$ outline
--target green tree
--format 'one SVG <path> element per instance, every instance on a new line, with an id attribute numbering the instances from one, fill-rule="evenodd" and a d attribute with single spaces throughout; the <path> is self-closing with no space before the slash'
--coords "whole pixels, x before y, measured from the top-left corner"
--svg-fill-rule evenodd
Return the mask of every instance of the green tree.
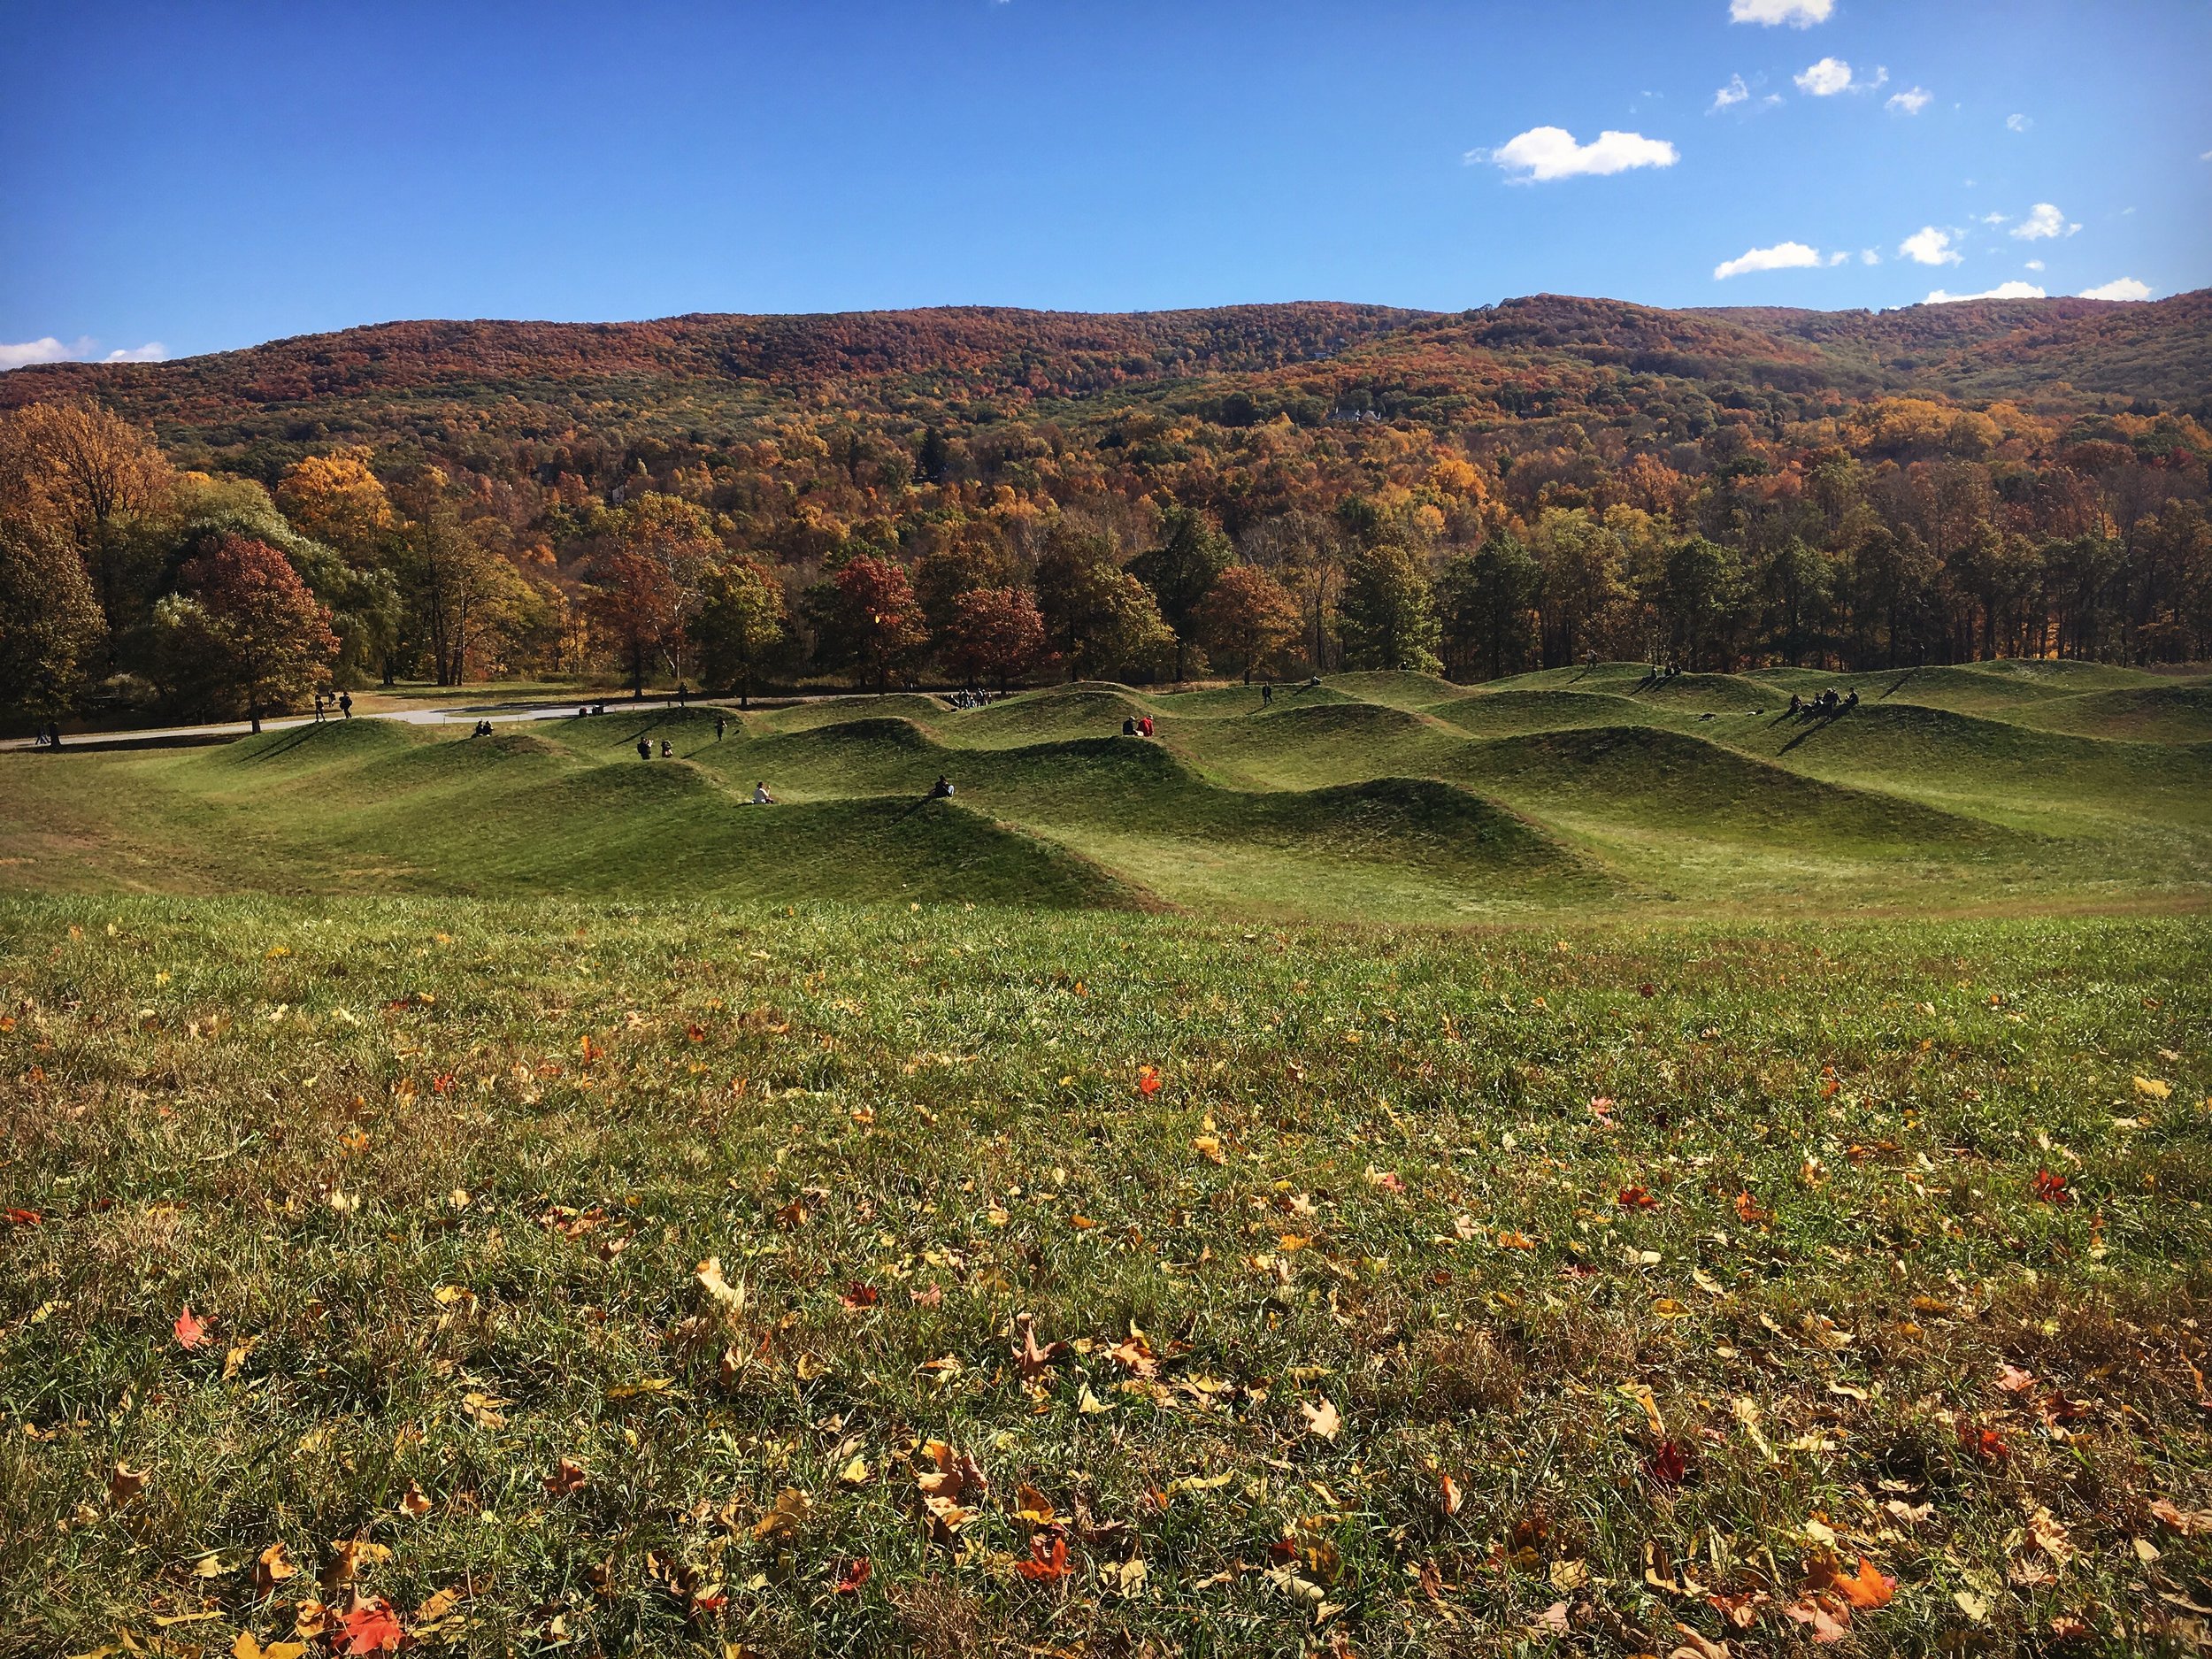
<path id="1" fill-rule="evenodd" d="M 1436 651 L 1441 639 L 1427 573 L 1409 549 L 1395 542 L 1385 542 L 1355 556 L 1347 565 L 1339 615 L 1347 668 L 1434 672 L 1441 666 Z"/>
<path id="2" fill-rule="evenodd" d="M 1763 633 L 1767 647 L 1792 665 L 1800 665 L 1826 637 L 1834 572 L 1829 558 L 1798 537 L 1791 536 L 1765 559 L 1760 580 L 1764 605 Z"/>
<path id="3" fill-rule="evenodd" d="M 1443 654 L 1452 676 L 1464 679 L 1472 668 L 1492 680 L 1524 669 L 1536 643 L 1536 603 L 1541 590 L 1542 572 L 1535 558 L 1517 538 L 1502 531 L 1486 539 L 1473 554 L 1453 559 L 1444 572 L 1438 591 Z"/>
<path id="4" fill-rule="evenodd" d="M 755 673 L 788 641 L 789 622 L 785 588 L 775 572 L 759 561 L 741 556 L 726 559 L 710 569 L 702 585 L 701 606 L 693 631 L 699 653 L 702 675 L 708 684 L 739 687 L 741 709 L 748 707 Z"/>
<path id="5" fill-rule="evenodd" d="M 1202 513 L 1179 507 L 1168 514 L 1162 545 L 1133 559 L 1127 570 L 1152 591 L 1160 614 L 1174 633 L 1174 674 L 1178 681 L 1187 679 L 1193 644 L 1196 641 L 1198 612 L 1215 583 L 1233 561 L 1233 550 L 1225 535 Z"/>
<path id="6" fill-rule="evenodd" d="M 1117 562 L 1110 539 L 1058 525 L 1050 531 L 1037 569 L 1037 598 L 1049 643 L 1066 661 L 1071 677 L 1151 677 L 1172 661 L 1176 636 L 1163 618 L 1151 590 Z"/>
<path id="7" fill-rule="evenodd" d="M 1665 564 L 1660 612 L 1674 657 L 1690 670 L 1720 671 L 1732 667 L 1746 598 L 1740 557 L 1733 549 L 1702 537 L 1694 537 L 1678 545 Z"/>
<path id="8" fill-rule="evenodd" d="M 73 706 L 98 657 L 106 636 L 104 619 L 77 550 L 58 536 L 39 534 L 35 527 L 0 518 L 0 704 L 38 716 L 56 717 Z"/>

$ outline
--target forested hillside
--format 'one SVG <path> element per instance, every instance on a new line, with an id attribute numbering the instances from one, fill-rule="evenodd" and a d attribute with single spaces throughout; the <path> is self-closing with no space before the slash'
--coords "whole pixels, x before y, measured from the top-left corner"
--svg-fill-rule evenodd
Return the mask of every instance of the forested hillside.
<path id="1" fill-rule="evenodd" d="M 1123 680 L 1435 665 L 1467 680 L 1606 654 L 1721 670 L 1781 662 L 1845 667 L 2052 653 L 2150 664 L 2212 657 L 2212 536 L 2205 515 L 2212 391 L 2212 290 L 2151 303 L 1978 302 L 1878 313 L 1740 309 L 1679 311 L 1546 295 L 1455 315 L 1320 303 L 1107 317 L 972 308 L 810 317 L 688 317 L 633 324 L 400 322 L 172 363 L 40 365 L 0 375 L 0 700 L 42 718 L 126 704 L 199 713 L 291 705 L 317 686 L 536 672 L 709 685 L 1110 675 Z"/>

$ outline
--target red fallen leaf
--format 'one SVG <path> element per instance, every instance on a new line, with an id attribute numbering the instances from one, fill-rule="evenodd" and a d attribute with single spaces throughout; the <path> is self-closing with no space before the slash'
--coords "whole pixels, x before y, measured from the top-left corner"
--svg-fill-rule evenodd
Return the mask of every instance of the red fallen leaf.
<path id="1" fill-rule="evenodd" d="M 1734 1202 L 1736 1210 L 1740 1219 L 1747 1225 L 1761 1225 L 1772 1219 L 1771 1213 L 1760 1206 L 1747 1191 L 1740 1193 Z"/>
<path id="2" fill-rule="evenodd" d="M 1655 987 L 1650 982 L 1643 982 L 1639 985 L 1638 990 L 1640 996 L 1648 998 L 1655 995 Z"/>
<path id="3" fill-rule="evenodd" d="M 188 1350 L 195 1349 L 204 1344 L 208 1339 L 207 1324 L 194 1314 L 188 1304 L 177 1318 L 173 1327 L 175 1337 L 180 1346 Z"/>
<path id="4" fill-rule="evenodd" d="M 1014 1357 L 1024 1379 L 1033 1381 L 1049 1373 L 1056 1359 L 1067 1349 L 1067 1343 L 1057 1340 L 1041 1345 L 1038 1344 L 1031 1316 L 1024 1315 L 1018 1318 L 1022 1338 L 1014 1349 Z"/>
<path id="5" fill-rule="evenodd" d="M 41 1224 L 42 1219 L 41 1213 L 31 1210 L 11 1208 L 5 1213 L 7 1222 L 18 1225 L 36 1225 Z"/>
<path id="6" fill-rule="evenodd" d="M 2070 1204 L 2075 1202 L 2066 1177 L 2042 1169 L 2032 1179 L 2032 1194 L 2037 1201 L 2057 1205 Z"/>
<path id="7" fill-rule="evenodd" d="M 1987 1463 L 2001 1463 L 2010 1460 L 2011 1449 L 1996 1430 L 1962 1422 L 1957 1432 L 1962 1448 L 1978 1461 Z"/>
<path id="8" fill-rule="evenodd" d="M 705 1040 L 707 1033 L 703 1027 L 695 1023 L 687 1025 L 687 1040 L 692 1042 L 701 1042 Z"/>
<path id="9" fill-rule="evenodd" d="M 1599 1270 L 1586 1263 L 1572 1263 L 1560 1268 L 1560 1276 L 1564 1279 L 1578 1280 L 1594 1277 Z"/>
<path id="10" fill-rule="evenodd" d="M 1048 1532 L 1041 1532 L 1032 1539 L 1031 1559 L 1015 1563 L 1015 1571 L 1032 1581 L 1051 1581 L 1068 1576 L 1071 1572 L 1065 1538 L 1056 1530 Z"/>
<path id="11" fill-rule="evenodd" d="M 337 1651 L 346 1655 L 366 1655 L 396 1651 L 406 1639 L 406 1632 L 388 1601 L 380 1597 L 357 1601 L 345 1617 L 337 1637 Z"/>
<path id="12" fill-rule="evenodd" d="M 1646 1457 L 1644 1464 L 1646 1474 L 1656 1483 L 1670 1486 L 1680 1485 L 1687 1477 L 1690 1466 L 1688 1448 L 1669 1438 L 1661 1440 Z"/>
<path id="13" fill-rule="evenodd" d="M 1291 1538 L 1284 1537 L 1271 1541 L 1267 1548 L 1267 1552 L 1271 1559 L 1279 1564 L 1286 1563 L 1295 1558 L 1297 1551 L 1296 1544 Z"/>
<path id="14" fill-rule="evenodd" d="M 439 1074 L 434 1080 L 432 1086 L 434 1094 L 443 1094 L 450 1093 L 455 1084 L 454 1075 L 449 1072 Z"/>
<path id="15" fill-rule="evenodd" d="M 1162 1086 L 1162 1079 L 1156 1067 L 1146 1064 L 1138 1070 L 1136 1087 L 1141 1094 L 1149 1096 L 1158 1092 Z"/>
<path id="16" fill-rule="evenodd" d="M 557 1496 L 565 1495 L 588 1485 L 589 1476 L 581 1465 L 568 1457 L 560 1457 L 554 1472 L 544 1479 L 543 1485 L 548 1493 Z"/>
<path id="17" fill-rule="evenodd" d="M 1656 1207 L 1656 1201 L 1647 1190 L 1639 1186 L 1630 1186 L 1620 1190 L 1616 1202 L 1620 1208 L 1630 1210 L 1646 1210 Z"/>
<path id="18" fill-rule="evenodd" d="M 879 1294 L 876 1288 L 855 1280 L 848 1286 L 841 1299 L 842 1306 L 849 1310 L 859 1310 L 876 1306 L 879 1300 Z"/>
<path id="19" fill-rule="evenodd" d="M 1844 1576 L 1839 1565 L 1830 1564 L 1827 1581 L 1823 1589 L 1840 1597 L 1853 1608 L 1862 1609 L 1878 1609 L 1888 1604 L 1894 1596 L 1897 1580 L 1882 1573 L 1865 1556 L 1861 1556 L 1857 1574 Z"/>
<path id="20" fill-rule="evenodd" d="M 856 1594 L 868 1581 L 873 1571 L 871 1557 L 863 1556 L 852 1560 L 846 1565 L 833 1589 L 834 1594 Z"/>
<path id="21" fill-rule="evenodd" d="M 1783 1605 L 1780 1610 L 1792 1620 L 1810 1627 L 1813 1640 L 1817 1644 L 1831 1644 L 1848 1640 L 1848 1609 L 1829 1603 L 1817 1596 L 1808 1596 Z"/>

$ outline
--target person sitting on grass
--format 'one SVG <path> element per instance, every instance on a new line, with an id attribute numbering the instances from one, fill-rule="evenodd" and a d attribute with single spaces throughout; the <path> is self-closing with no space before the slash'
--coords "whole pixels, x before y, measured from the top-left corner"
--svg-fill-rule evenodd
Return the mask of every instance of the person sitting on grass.
<path id="1" fill-rule="evenodd" d="M 672 757 L 672 745 L 670 740 L 664 738 L 660 744 L 660 753 L 662 757 Z"/>
<path id="2" fill-rule="evenodd" d="M 933 800 L 949 798 L 955 795 L 956 789 L 946 776 L 941 774 L 930 789 L 926 798 Z"/>
<path id="3" fill-rule="evenodd" d="M 776 799 L 768 790 L 764 780 L 758 780 L 750 799 L 751 804 L 761 805 L 776 803 Z"/>
<path id="4" fill-rule="evenodd" d="M 1855 687 L 1847 694 L 1843 701 L 1843 707 L 1847 709 L 1854 709 L 1858 706 L 1860 700 L 1859 694 Z"/>
<path id="5" fill-rule="evenodd" d="M 637 743 L 637 749 L 641 760 L 649 761 L 653 757 L 650 740 L 641 735 Z"/>
<path id="6" fill-rule="evenodd" d="M 1122 730 L 1123 736 L 1134 736 L 1139 733 L 1134 716 L 1125 716 Z"/>

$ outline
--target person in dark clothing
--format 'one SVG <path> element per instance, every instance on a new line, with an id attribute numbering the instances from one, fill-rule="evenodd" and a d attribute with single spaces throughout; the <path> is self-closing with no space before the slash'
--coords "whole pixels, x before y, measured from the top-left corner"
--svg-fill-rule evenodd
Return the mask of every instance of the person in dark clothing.
<path id="1" fill-rule="evenodd" d="M 726 721 L 724 716 L 718 712 L 715 722 L 715 735 L 718 741 L 722 741 L 725 735 L 726 726 Z"/>
<path id="2" fill-rule="evenodd" d="M 1843 706 L 1847 709 L 1853 709 L 1859 705 L 1860 698 L 1857 691 L 1855 687 L 1848 692 L 1844 700 Z"/>
<path id="3" fill-rule="evenodd" d="M 1136 721 L 1133 716 L 1125 716 L 1122 730 L 1122 734 L 1127 736 L 1137 736 L 1137 727 Z"/>
<path id="4" fill-rule="evenodd" d="M 343 718 L 350 719 L 352 710 L 352 701 L 349 692 L 341 692 L 338 700 L 338 705 Z"/>
<path id="5" fill-rule="evenodd" d="M 680 708 L 687 707 L 687 687 L 680 681 L 676 693 L 676 700 Z"/>
<path id="6" fill-rule="evenodd" d="M 662 757 L 672 757 L 672 746 L 670 740 L 664 738 L 660 744 L 660 753 Z"/>
<path id="7" fill-rule="evenodd" d="M 1790 700 L 1789 708 L 1789 713 L 1793 716 L 1797 716 L 1802 711 L 1802 699 L 1800 695 L 1793 693 Z"/>
<path id="8" fill-rule="evenodd" d="M 1263 702 L 1263 706 L 1271 706 L 1274 697 L 1272 684 L 1269 682 L 1263 682 L 1262 689 Z"/>
<path id="9" fill-rule="evenodd" d="M 637 742 L 637 749 L 641 760 L 649 761 L 652 757 L 652 747 L 649 739 L 641 736 Z"/>
<path id="10" fill-rule="evenodd" d="M 945 775 L 941 775 L 930 789 L 926 798 L 933 800 L 949 798 L 954 795 L 956 792 L 955 787 Z"/>

